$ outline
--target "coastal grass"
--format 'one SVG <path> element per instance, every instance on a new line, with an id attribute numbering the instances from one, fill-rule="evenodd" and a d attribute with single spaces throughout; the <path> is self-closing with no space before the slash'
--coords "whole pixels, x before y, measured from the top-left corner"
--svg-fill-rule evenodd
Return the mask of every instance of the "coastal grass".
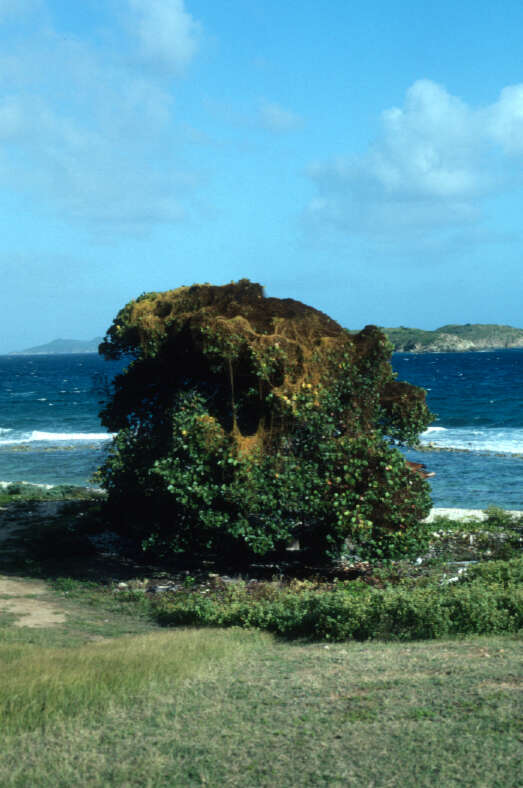
<path id="1" fill-rule="evenodd" d="M 422 563 L 394 562 L 367 571 L 367 581 L 334 582 L 319 579 L 249 583 L 244 580 L 201 582 L 188 574 L 178 594 L 147 594 L 149 583 L 161 583 L 164 570 L 81 550 L 91 525 L 79 504 L 45 522 L 45 510 L 36 509 L 10 540 L 1 573 L 31 590 L 45 579 L 45 592 L 33 598 L 57 606 L 66 616 L 63 624 L 33 629 L 23 626 L 9 613 L 0 613 L 0 785 L 11 786 L 246 786 L 495 786 L 512 788 L 521 784 L 521 640 L 498 624 L 521 615 L 521 559 L 496 559 L 488 541 L 475 541 L 476 562 L 463 573 L 451 559 L 486 527 L 438 523 L 438 532 L 453 532 L 442 559 L 435 554 Z M 477 631 L 494 621 L 490 634 L 454 634 L 460 627 L 428 632 L 450 599 L 457 600 L 455 611 L 442 619 L 454 624 L 468 615 Z M 334 641 L 346 623 L 348 610 L 363 612 L 374 607 L 365 640 Z M 510 521 L 486 529 L 501 536 L 512 529 L 514 551 L 519 524 Z M 23 503 L 7 509 L 22 517 Z M 184 615 L 168 622 L 175 607 Z M 163 629 L 158 623 L 178 625 Z"/>
<path id="2" fill-rule="evenodd" d="M 100 640 L 74 647 L 52 647 L 20 642 L 4 642 L 0 644 L 0 671 L 3 677 L 0 687 L 0 728 L 5 736 L 35 729 L 44 730 L 50 723 L 82 715 L 92 719 L 98 718 L 109 705 L 128 704 L 142 693 L 152 690 L 153 694 L 160 695 L 165 684 L 171 689 L 185 679 L 198 675 L 203 668 L 208 672 L 216 662 L 226 659 L 233 661 L 238 652 L 248 649 L 250 643 L 256 642 L 256 634 L 242 639 L 219 631 L 208 637 L 205 632 L 189 631 L 153 633 Z"/>
<path id="3" fill-rule="evenodd" d="M 60 485 L 46 485 L 23 482 L 1 482 L 0 487 L 0 506 L 21 502 L 66 501 L 80 500 L 85 501 L 100 500 L 104 495 L 102 491 L 96 488 L 89 488 L 82 486 L 64 484 Z"/>
<path id="4" fill-rule="evenodd" d="M 369 785 L 382 786 L 519 786 L 520 778 L 521 677 L 518 641 L 510 637 L 477 637 L 430 642 L 317 644 L 280 641 L 265 633 L 211 629 L 164 632 L 68 649 L 30 649 L 27 645 L 1 654 L 2 675 L 17 673 L 2 696 L 5 706 L 0 753 L 0 784 L 4 786 L 270 786 Z"/>

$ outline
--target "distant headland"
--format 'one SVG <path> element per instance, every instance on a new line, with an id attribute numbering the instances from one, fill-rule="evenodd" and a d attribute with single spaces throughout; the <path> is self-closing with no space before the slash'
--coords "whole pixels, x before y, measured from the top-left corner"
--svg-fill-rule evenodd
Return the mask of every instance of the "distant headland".
<path id="1" fill-rule="evenodd" d="M 523 348 L 523 329 L 494 324 L 471 324 L 457 325 L 451 324 L 429 331 L 420 329 L 403 327 L 391 328 L 381 328 L 394 346 L 394 352 L 411 352 L 416 353 L 481 351 L 512 348 Z"/>
<path id="2" fill-rule="evenodd" d="M 479 351 L 514 348 L 523 348 L 523 329 L 514 327 L 494 324 L 449 324 L 433 330 L 427 330 L 404 327 L 380 327 L 392 343 L 395 352 L 425 353 L 430 352 L 456 352 Z M 91 340 L 57 339 L 48 343 L 11 353 L 8 355 L 50 355 L 96 353 L 103 337 L 96 337 Z"/>
<path id="3" fill-rule="evenodd" d="M 57 339 L 45 344 L 10 353 L 7 355 L 54 355 L 73 354 L 98 353 L 98 347 L 102 340 L 102 337 L 96 337 L 91 340 Z"/>

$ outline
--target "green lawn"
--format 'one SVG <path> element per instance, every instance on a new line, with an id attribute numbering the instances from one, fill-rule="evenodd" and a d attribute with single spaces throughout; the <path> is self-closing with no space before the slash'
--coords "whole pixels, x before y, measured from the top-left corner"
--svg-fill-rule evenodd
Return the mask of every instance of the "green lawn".
<path id="1" fill-rule="evenodd" d="M 129 588 L 143 587 L 147 566 L 132 581 L 134 567 L 93 556 L 75 558 L 62 554 L 57 565 L 54 547 L 66 522 L 59 517 L 51 528 L 44 521 L 36 510 L 29 529 L 10 534 L 0 555 L 0 580 L 5 579 L 0 601 L 0 699 L 0 786 L 253 786 L 478 786 L 508 788 L 521 785 L 521 640 L 510 634 L 408 642 L 350 641 L 335 643 L 280 639 L 270 633 L 236 628 L 160 628 L 154 620 L 154 608 L 143 591 L 114 592 L 117 582 L 125 576 Z M 18 582 L 27 595 L 24 604 L 57 608 L 65 617 L 64 623 L 36 628 L 25 627 L 7 605 Z M 427 578 L 411 575 L 417 567 L 388 568 L 384 577 L 406 572 L 406 589 L 419 582 L 439 583 L 436 565 Z M 456 545 L 447 539 L 445 551 L 455 551 L 471 541 L 458 538 Z M 498 583 L 494 562 L 485 562 L 495 574 L 484 582 Z M 73 550 L 83 543 L 74 538 L 68 543 Z M 64 568 L 74 571 L 75 579 L 65 577 Z M 32 533 L 37 550 L 26 541 Z"/>
<path id="2" fill-rule="evenodd" d="M 352 643 L 331 645 L 279 642 L 266 633 L 210 629 L 154 632 L 147 635 L 127 636 L 69 648 L 44 647 L 26 643 L 1 649 L 2 701 L 8 704 L 0 756 L 1 786 L 190 786 L 317 786 L 321 785 L 396 786 L 521 786 L 521 756 L 520 649 L 518 640 L 508 637 L 477 637 L 461 640 L 402 643 Z"/>

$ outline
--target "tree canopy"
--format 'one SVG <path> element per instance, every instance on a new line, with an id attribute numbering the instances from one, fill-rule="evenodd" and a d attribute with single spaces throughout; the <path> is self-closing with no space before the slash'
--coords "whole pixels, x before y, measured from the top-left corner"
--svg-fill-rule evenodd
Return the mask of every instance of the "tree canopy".
<path id="1" fill-rule="evenodd" d="M 122 530 L 167 553 L 194 552 L 243 557 L 283 549 L 292 538 L 319 554 L 339 551 L 347 538 L 358 544 L 362 554 L 395 555 L 419 545 L 425 535 L 421 521 L 431 508 L 427 482 L 409 468 L 395 443 L 413 443 L 431 421 L 423 390 L 396 380 L 390 364 L 391 343 L 372 325 L 352 335 L 324 313 L 291 299 L 266 298 L 261 285 L 245 280 L 223 286 L 199 285 L 143 295 L 120 310 L 99 349 L 109 359 L 129 357 L 130 364 L 116 379 L 112 396 L 101 415 L 103 423 L 118 436 L 100 472 L 109 496 L 109 509 Z"/>

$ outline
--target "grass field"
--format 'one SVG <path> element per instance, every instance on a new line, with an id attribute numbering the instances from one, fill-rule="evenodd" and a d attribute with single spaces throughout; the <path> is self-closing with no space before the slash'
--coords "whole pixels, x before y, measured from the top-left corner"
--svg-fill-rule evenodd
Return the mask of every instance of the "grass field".
<path id="1" fill-rule="evenodd" d="M 521 786 L 521 641 L 513 635 L 481 636 L 430 641 L 329 643 L 279 639 L 269 633 L 239 629 L 160 629 L 152 618 L 143 594 L 114 594 L 108 584 L 91 579 L 84 564 L 75 579 L 65 579 L 54 565 L 45 578 L 45 565 L 22 559 L 15 573 L 16 534 L 7 541 L 0 594 L 0 714 L 0 786 L 312 786 Z M 25 626 L 17 608 L 8 608 L 13 599 L 23 600 L 27 609 L 44 610 L 46 605 L 63 617 L 60 623 Z M 111 564 L 106 569 L 118 581 L 117 569 Z M 27 532 L 18 534 L 22 551 Z"/>
<path id="2" fill-rule="evenodd" d="M 511 638 L 475 638 L 444 642 L 337 644 L 283 643 L 266 634 L 229 630 L 180 630 L 111 639 L 93 644 L 60 648 L 20 643 L 1 650 L 2 700 L 5 712 L 0 759 L 0 785 L 9 786 L 133 785 L 138 786 L 208 785 L 255 786 L 341 785 L 390 786 L 517 786 L 521 784 L 521 707 L 518 703 L 518 642 Z"/>

